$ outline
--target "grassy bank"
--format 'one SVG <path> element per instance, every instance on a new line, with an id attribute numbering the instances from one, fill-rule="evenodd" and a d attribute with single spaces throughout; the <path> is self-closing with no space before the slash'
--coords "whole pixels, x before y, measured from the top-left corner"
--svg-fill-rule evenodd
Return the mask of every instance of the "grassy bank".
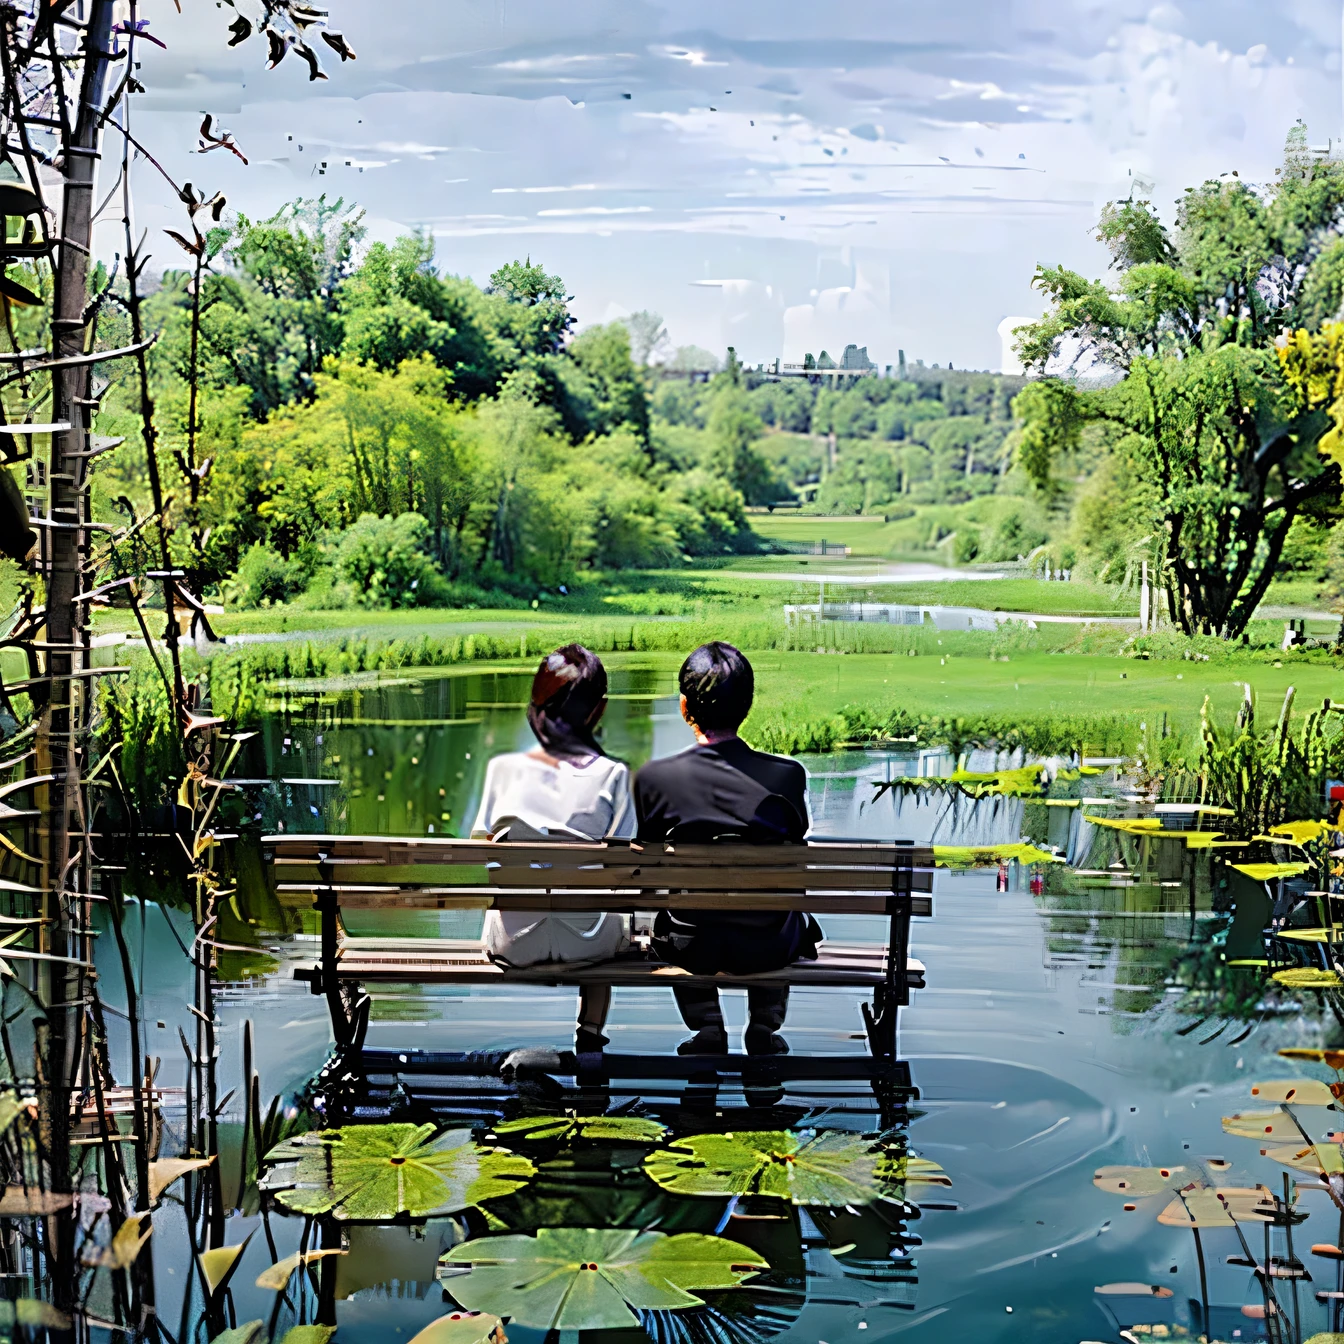
<path id="1" fill-rule="evenodd" d="M 209 681 L 215 709 L 246 724 L 263 712 L 275 679 L 311 679 L 408 670 L 531 666 L 543 652 L 570 638 L 585 642 L 616 666 L 634 660 L 657 669 L 669 695 L 674 693 L 676 668 L 687 650 L 707 638 L 726 637 L 750 652 L 758 677 L 757 703 L 746 731 L 759 744 L 781 751 L 825 750 L 845 741 L 914 736 L 922 743 L 1023 745 L 1034 751 L 1064 751 L 1080 745 L 1096 755 L 1134 750 L 1147 724 L 1185 735 L 1194 729 L 1206 695 L 1220 717 L 1233 715 L 1248 683 L 1263 703 L 1277 707 L 1289 685 L 1297 688 L 1296 710 L 1305 713 L 1341 690 L 1338 662 L 1322 652 L 1277 657 L 1271 646 L 1247 649 L 1204 640 L 1217 657 L 1165 635 L 1138 642 L 1113 629 L 1079 634 L 1072 626 L 1012 627 L 992 632 L 836 624 L 826 629 L 824 652 L 802 647 L 779 620 L 558 621 L 533 624 L 532 629 L 441 635 L 423 631 L 413 638 L 353 638 L 265 643 L 221 650 L 206 660 L 188 656 L 189 670 Z M 155 698 L 154 675 L 143 655 L 133 655 L 139 692 Z"/>

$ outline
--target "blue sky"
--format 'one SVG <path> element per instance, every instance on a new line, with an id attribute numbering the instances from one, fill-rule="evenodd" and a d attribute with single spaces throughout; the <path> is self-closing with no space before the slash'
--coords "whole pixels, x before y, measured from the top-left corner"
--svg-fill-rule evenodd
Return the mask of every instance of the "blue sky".
<path id="1" fill-rule="evenodd" d="M 1192 0 L 1154 5 L 1121 0 L 944 0 L 935 6 L 896 0 L 860 5 L 744 0 L 324 0 L 359 58 L 345 65 L 324 50 L 328 81 L 313 83 L 293 56 L 268 73 L 260 41 L 225 48 L 232 9 L 198 0 L 150 0 L 142 9 L 167 51 L 140 45 L 147 96 L 138 100 L 137 131 L 172 172 L 257 217 L 298 195 L 343 194 L 365 207 L 371 237 L 390 237 L 412 225 L 433 230 L 441 268 L 483 281 L 499 263 L 527 253 L 564 277 L 584 324 L 648 307 L 663 313 L 673 340 L 721 351 L 731 342 L 750 363 L 863 343 L 880 364 L 906 356 L 961 367 L 999 368 L 1001 320 L 1040 311 L 1030 283 L 1036 262 L 1065 263 L 1099 274 L 1107 263 L 1092 230 L 1102 203 L 1139 185 L 1169 217 L 1184 186 L 1235 169 L 1252 181 L 1271 178 L 1288 126 L 1302 117 L 1315 144 L 1341 134 L 1341 0 Z M 152 231 L 179 225 L 169 196 L 143 168 L 137 178 L 139 223 Z M 251 160 L 194 153 L 201 112 L 220 117 Z M 153 264 L 178 265 L 166 239 Z"/>

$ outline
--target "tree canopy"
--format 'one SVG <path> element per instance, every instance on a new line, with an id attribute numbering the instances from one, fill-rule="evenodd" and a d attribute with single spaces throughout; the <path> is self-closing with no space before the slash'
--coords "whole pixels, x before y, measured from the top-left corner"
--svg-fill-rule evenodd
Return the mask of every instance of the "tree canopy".
<path id="1" fill-rule="evenodd" d="M 1148 201 L 1112 204 L 1103 214 L 1098 235 L 1111 252 L 1114 279 L 1093 281 L 1063 268 L 1038 268 L 1036 281 L 1052 305 L 1043 320 L 1019 330 L 1018 348 L 1025 362 L 1042 373 L 1067 358 L 1067 377 L 1051 377 L 1018 395 L 1017 459 L 1042 491 L 1049 492 L 1078 449 L 1085 427 L 1095 426 L 1108 452 L 1123 459 L 1132 487 L 1124 504 L 1136 538 L 1149 547 L 1176 622 L 1189 633 L 1240 634 L 1266 592 L 1296 517 L 1332 510 L 1340 495 L 1339 467 L 1321 442 L 1331 425 L 1318 400 L 1291 384 L 1278 349 L 1338 304 L 1338 229 L 1344 218 L 1344 164 L 1313 158 L 1300 125 L 1289 135 L 1284 165 L 1271 186 L 1255 187 L 1232 175 L 1186 191 L 1170 231 Z"/>

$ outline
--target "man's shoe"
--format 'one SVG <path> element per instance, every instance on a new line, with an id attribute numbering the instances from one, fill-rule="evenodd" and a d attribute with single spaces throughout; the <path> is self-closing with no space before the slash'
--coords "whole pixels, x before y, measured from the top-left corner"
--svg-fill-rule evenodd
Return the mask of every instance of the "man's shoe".
<path id="1" fill-rule="evenodd" d="M 748 1055 L 757 1056 L 782 1055 L 790 1053 L 788 1044 L 780 1034 L 767 1029 L 748 1026 L 744 1036 L 744 1046 Z"/>
<path id="2" fill-rule="evenodd" d="M 597 1031 L 579 1026 L 576 1030 L 575 1043 L 575 1051 L 577 1055 L 601 1053 L 606 1045 L 610 1043 L 609 1039 Z"/>
<path id="3" fill-rule="evenodd" d="M 709 1055 L 727 1055 L 728 1049 L 726 1031 L 721 1028 L 707 1028 L 699 1031 L 693 1036 L 677 1045 L 678 1056 Z"/>

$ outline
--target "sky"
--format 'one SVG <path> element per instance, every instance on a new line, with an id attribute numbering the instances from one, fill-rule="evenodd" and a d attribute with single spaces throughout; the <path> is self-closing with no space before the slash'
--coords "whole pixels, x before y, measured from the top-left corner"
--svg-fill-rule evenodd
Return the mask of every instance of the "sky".
<path id="1" fill-rule="evenodd" d="M 1341 0 L 951 0 L 840 5 L 793 0 L 321 0 L 358 58 L 345 63 L 321 46 L 327 80 L 315 82 L 293 54 L 269 72 L 261 39 L 228 49 L 226 26 L 256 2 L 145 0 L 141 8 L 165 51 L 141 42 L 134 131 L 168 171 L 256 219 L 298 196 L 342 196 L 365 209 L 370 242 L 420 227 L 433 232 L 439 269 L 483 282 L 503 262 L 527 255 L 563 277 L 581 325 L 651 309 L 663 315 L 672 343 L 735 350 L 749 365 L 863 344 L 879 365 L 906 358 L 962 368 L 1002 368 L 1004 319 L 1039 315 L 1043 305 L 1030 284 L 1037 263 L 1064 264 L 1101 276 L 1109 259 L 1094 237 L 1102 204 L 1135 192 L 1171 218 L 1184 187 L 1235 170 L 1252 182 L 1271 179 L 1289 127 L 1302 118 L 1315 145 L 1342 134 Z M 181 229 L 181 206 L 143 163 L 135 176 L 139 227 Z M 197 148 L 202 112 L 234 134 L 249 162 Z M 150 268 L 181 264 L 166 237 Z M 109 225 L 99 250 L 118 245 Z"/>

